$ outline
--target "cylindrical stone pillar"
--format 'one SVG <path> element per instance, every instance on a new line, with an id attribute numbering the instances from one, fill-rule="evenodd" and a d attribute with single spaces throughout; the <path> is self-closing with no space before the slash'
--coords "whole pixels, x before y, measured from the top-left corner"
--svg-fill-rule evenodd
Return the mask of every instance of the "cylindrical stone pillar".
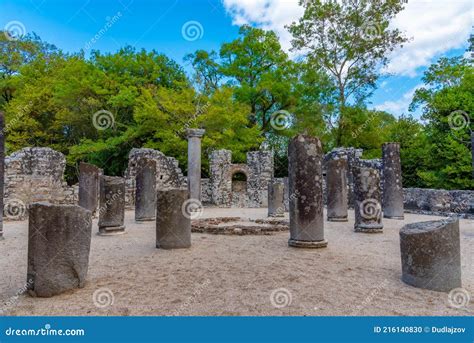
<path id="1" fill-rule="evenodd" d="M 453 289 L 461 287 L 461 267 L 459 222 L 456 218 L 447 220 L 431 221 L 407 224 L 400 231 L 400 240 L 402 271 L 402 280 L 408 284 L 417 287 L 437 291 L 448 292 Z"/>
<path id="2" fill-rule="evenodd" d="M 181 189 L 170 189 L 166 190 L 159 190 L 157 193 L 156 232 L 156 248 L 168 249 L 187 248 L 191 246 L 191 221 L 186 208 L 189 201 L 189 191 Z"/>
<path id="3" fill-rule="evenodd" d="M 102 173 L 101 169 L 91 164 L 80 162 L 79 169 L 79 206 L 83 207 L 90 211 L 94 214 L 97 210 L 99 202 L 99 178 Z"/>
<path id="4" fill-rule="evenodd" d="M 327 221 L 344 222 L 348 221 L 348 199 L 347 176 L 347 160 L 343 159 L 332 159 L 327 162 Z"/>
<path id="5" fill-rule="evenodd" d="M 322 180 L 323 176 L 322 167 L 323 152 L 321 142 L 318 138 L 300 134 L 293 138 L 290 142 L 288 150 L 289 170 L 289 195 L 290 217 L 290 234 L 289 245 L 295 247 L 319 248 L 327 246 L 327 242 L 324 238 L 323 190 Z"/>
<path id="6" fill-rule="evenodd" d="M 382 147 L 383 180 L 383 213 L 385 218 L 397 219 L 404 220 L 404 205 L 401 168 L 400 149 L 399 143 L 385 143 Z"/>
<path id="7" fill-rule="evenodd" d="M 139 161 L 136 177 L 136 188 L 135 211 L 135 221 L 139 222 L 155 220 L 156 204 L 156 161 L 146 158 Z"/>
<path id="8" fill-rule="evenodd" d="M 190 196 L 190 199 L 194 199 L 201 200 L 201 139 L 205 132 L 205 129 L 187 129 L 188 145 L 188 170 L 187 174 L 188 184 L 188 188 Z"/>
<path id="9" fill-rule="evenodd" d="M 284 202 L 284 184 L 281 182 L 268 182 L 268 217 L 283 217 L 285 209 Z"/>
<path id="10" fill-rule="evenodd" d="M 92 215 L 90 211 L 80 206 L 72 205 L 54 205 L 47 203 L 33 203 L 29 209 L 28 257 L 27 278 L 27 287 L 31 296 L 50 297 L 71 289 L 84 287 L 88 267 L 91 239 Z"/>
<path id="11" fill-rule="evenodd" d="M 4 240 L 3 233 L 3 220 L 4 198 L 4 179 L 5 157 L 5 132 L 4 117 L 4 113 L 0 110 L 0 211 L 1 209 L 0 218 L 0 240 Z"/>
<path id="12" fill-rule="evenodd" d="M 357 166 L 353 168 L 354 176 L 355 221 L 354 228 L 356 232 L 364 232 L 371 233 L 382 232 L 383 228 L 382 221 L 381 200 L 380 181 L 380 174 L 378 170 L 371 168 Z"/>
<path id="13" fill-rule="evenodd" d="M 102 176 L 100 178 L 100 198 L 99 219 L 98 223 L 100 235 L 112 235 L 125 233 L 124 219 L 125 207 L 125 181 L 122 177 Z"/>

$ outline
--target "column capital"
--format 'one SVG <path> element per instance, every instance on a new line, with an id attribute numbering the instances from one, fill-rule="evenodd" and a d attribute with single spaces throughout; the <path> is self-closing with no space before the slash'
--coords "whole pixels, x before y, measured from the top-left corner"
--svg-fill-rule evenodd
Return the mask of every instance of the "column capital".
<path id="1" fill-rule="evenodd" d="M 186 129 L 186 133 L 188 138 L 195 137 L 201 138 L 204 134 L 205 133 L 205 129 L 198 129 L 195 128 L 191 129 Z"/>

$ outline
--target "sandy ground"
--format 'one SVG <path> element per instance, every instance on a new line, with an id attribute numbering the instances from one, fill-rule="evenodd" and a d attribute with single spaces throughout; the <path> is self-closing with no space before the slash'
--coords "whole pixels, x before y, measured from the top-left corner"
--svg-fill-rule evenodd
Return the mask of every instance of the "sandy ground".
<path id="1" fill-rule="evenodd" d="M 127 235 L 108 237 L 93 235 L 88 276 L 85 288 L 71 291 L 52 298 L 32 298 L 25 294 L 15 297 L 25 285 L 27 253 L 27 222 L 5 222 L 5 240 L 0 242 L 0 309 L 11 315 L 249 315 L 303 315 L 307 316 L 334 315 L 474 315 L 474 299 L 463 309 L 450 307 L 447 294 L 419 289 L 406 285 L 400 280 L 401 272 L 398 232 L 404 223 L 440 219 L 432 216 L 406 214 L 405 221 L 384 220 L 384 234 L 364 234 L 352 232 L 353 212 L 348 223 L 326 223 L 325 230 L 329 244 L 326 249 L 309 250 L 287 247 L 288 231 L 268 236 L 235 236 L 200 234 L 192 234 L 193 246 L 189 249 L 168 251 L 156 249 L 154 223 L 134 224 L 132 212 L 126 212 Z M 474 297 L 474 220 L 461 220 L 461 236 L 463 287 Z M 216 209 L 206 208 L 203 217 L 224 216 L 240 216 L 252 218 L 265 218 L 267 209 Z M 97 231 L 96 222 L 92 231 Z"/>

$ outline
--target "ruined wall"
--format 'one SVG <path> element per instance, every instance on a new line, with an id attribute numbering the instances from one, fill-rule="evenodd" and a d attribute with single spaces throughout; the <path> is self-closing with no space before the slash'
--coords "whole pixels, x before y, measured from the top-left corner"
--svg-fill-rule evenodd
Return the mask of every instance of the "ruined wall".
<path id="1" fill-rule="evenodd" d="M 70 204 L 77 203 L 78 197 L 78 185 L 70 187 L 64 180 L 64 171 L 66 163 L 64 155 L 56 151 L 49 148 L 24 148 L 12 154 L 5 159 L 5 191 L 4 195 L 5 199 L 4 216 L 12 220 L 26 219 L 29 204 L 40 201 L 47 201 L 57 204 Z"/>
<path id="2" fill-rule="evenodd" d="M 141 158 L 146 158 L 155 160 L 157 164 L 156 185 L 157 189 L 178 188 L 187 186 L 187 181 L 179 167 L 178 162 L 175 158 L 169 157 L 157 150 L 145 148 L 133 148 L 129 154 L 129 159 L 127 168 L 124 173 L 124 175 L 126 182 L 126 206 L 130 208 L 134 206 L 135 200 L 135 179 L 138 163 Z"/>
<path id="3" fill-rule="evenodd" d="M 212 204 L 221 207 L 267 207 L 267 188 L 268 182 L 272 180 L 274 171 L 273 153 L 270 151 L 255 151 L 247 153 L 247 164 L 236 164 L 232 163 L 232 155 L 230 150 L 218 150 L 211 153 L 210 158 L 210 176 L 208 189 L 210 190 Z M 233 176 L 237 173 L 245 175 L 246 181 L 233 181 Z"/>

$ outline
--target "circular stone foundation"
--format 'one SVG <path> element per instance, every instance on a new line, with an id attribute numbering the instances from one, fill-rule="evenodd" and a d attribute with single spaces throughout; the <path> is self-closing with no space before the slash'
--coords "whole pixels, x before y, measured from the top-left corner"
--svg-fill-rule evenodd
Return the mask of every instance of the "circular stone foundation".
<path id="1" fill-rule="evenodd" d="M 230 235 L 271 235 L 275 233 L 289 230 L 289 225 L 288 220 L 276 219 L 268 218 L 270 219 L 252 219 L 240 217 L 219 217 L 217 218 L 209 218 L 192 220 L 191 224 L 193 233 L 204 233 Z"/>

